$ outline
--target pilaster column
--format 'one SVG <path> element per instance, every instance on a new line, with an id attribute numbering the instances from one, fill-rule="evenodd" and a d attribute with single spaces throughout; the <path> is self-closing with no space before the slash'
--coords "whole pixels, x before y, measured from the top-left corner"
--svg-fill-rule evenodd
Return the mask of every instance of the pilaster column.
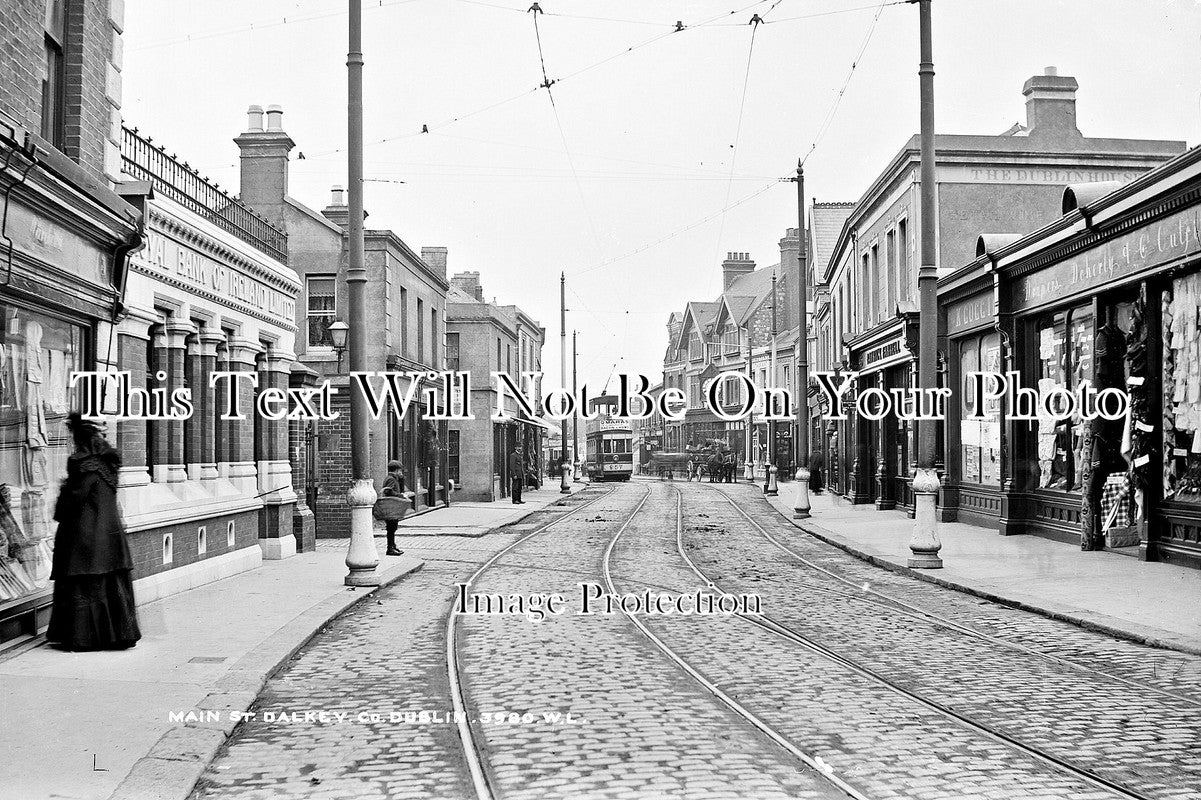
<path id="1" fill-rule="evenodd" d="M 117 337 L 117 366 L 120 371 L 128 373 L 127 390 L 146 390 L 151 335 L 150 327 L 155 321 L 153 317 L 131 312 L 119 324 L 115 333 Z M 150 481 L 148 427 L 146 421 L 141 419 L 117 421 L 115 446 L 122 456 L 122 465 L 119 472 L 119 488 L 125 488 L 148 485 Z"/>
<path id="2" fill-rule="evenodd" d="M 255 389 L 247 379 L 226 380 L 226 392 L 237 392 L 238 406 L 244 419 L 226 420 L 228 435 L 226 444 L 228 460 L 223 468 L 225 476 L 232 480 L 247 479 L 238 486 L 250 494 L 258 494 L 257 472 L 254 451 L 254 427 L 256 414 L 254 409 Z M 232 337 L 226 341 L 229 372 L 254 372 L 260 346 L 257 341 Z"/>
<path id="3" fill-rule="evenodd" d="M 287 457 L 287 419 L 272 420 L 256 413 L 254 417 L 255 431 L 255 453 L 258 476 L 258 494 L 263 498 L 264 508 L 260 516 L 260 544 L 266 559 L 279 559 L 289 557 L 297 552 L 296 540 L 293 529 L 293 517 L 296 494 L 293 488 L 291 465 Z M 260 393 L 268 389 L 288 391 L 293 355 L 274 350 L 268 350 L 259 355 L 257 363 Z M 286 405 L 280 410 L 286 415 Z"/>
<path id="4" fill-rule="evenodd" d="M 194 415 L 185 428 L 185 450 L 189 478 L 195 480 L 212 480 L 218 477 L 216 445 L 219 408 L 215 390 L 209 386 L 211 374 L 217 370 L 218 346 L 226 341 L 223 334 L 206 329 L 190 339 L 187 366 L 188 383 L 191 387 L 194 406 Z"/>
<path id="5" fill-rule="evenodd" d="M 159 352 L 158 373 L 165 373 L 165 380 L 158 381 L 157 388 L 165 389 L 165 398 L 168 402 L 159 412 L 165 414 L 172 394 L 178 389 L 189 387 L 185 367 L 188 337 L 195 335 L 197 328 L 188 322 L 173 321 L 164 326 L 163 347 Z M 185 457 L 185 419 L 171 419 L 163 423 L 165 430 L 164 462 L 155 465 L 154 480 L 170 483 L 182 482 L 188 479 Z"/>

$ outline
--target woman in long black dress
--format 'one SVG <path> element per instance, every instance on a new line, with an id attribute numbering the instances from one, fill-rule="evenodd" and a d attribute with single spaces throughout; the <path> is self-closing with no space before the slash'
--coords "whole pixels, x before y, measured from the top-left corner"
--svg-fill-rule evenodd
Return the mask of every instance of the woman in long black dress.
<path id="1" fill-rule="evenodd" d="M 54 582 L 53 603 L 47 638 L 67 650 L 127 649 L 140 638 L 131 579 L 132 562 L 117 501 L 117 481 L 121 457 L 102 435 L 97 425 L 73 412 L 69 423 L 77 451 L 68 458 L 68 476 L 62 485 L 55 512 L 57 526 L 51 578 Z"/>

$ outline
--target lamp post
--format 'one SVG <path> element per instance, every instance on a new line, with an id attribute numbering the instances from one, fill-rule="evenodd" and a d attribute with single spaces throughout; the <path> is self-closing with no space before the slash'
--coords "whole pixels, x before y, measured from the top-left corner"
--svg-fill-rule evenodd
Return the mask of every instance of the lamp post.
<path id="1" fill-rule="evenodd" d="M 348 299 L 350 372 L 366 371 L 366 326 L 365 299 L 367 275 L 364 263 L 363 164 L 363 56 L 361 50 L 361 0 L 349 0 L 348 94 L 348 169 L 349 205 L 348 235 L 349 261 L 347 277 Z M 372 507 L 377 497 L 370 475 L 367 404 L 363 392 L 351 392 L 351 421 L 352 482 L 346 495 L 350 510 L 350 540 L 345 561 L 349 571 L 344 580 L 348 586 L 374 586 L 380 583 L 375 569 L 379 561 L 374 539 Z"/>
<path id="2" fill-rule="evenodd" d="M 803 163 L 798 159 L 796 181 L 797 185 L 799 222 L 798 227 L 798 313 L 797 364 L 796 371 L 798 391 L 797 405 L 796 474 L 797 491 L 793 519 L 804 519 L 810 517 L 810 502 L 808 487 L 810 477 L 809 464 L 808 344 L 807 298 L 808 286 L 807 242 L 805 223 L 805 203 Z"/>
<path id="3" fill-rule="evenodd" d="M 937 386 L 937 258 L 935 236 L 935 212 L 934 70 L 932 55 L 931 0 L 919 0 L 920 58 L 919 72 L 920 90 L 920 266 L 918 276 L 919 310 L 919 341 L 918 370 L 919 388 L 924 393 L 931 393 Z M 907 561 L 910 568 L 936 569 L 943 566 L 939 553 L 941 546 L 937 533 L 936 499 L 940 484 L 935 467 L 936 451 L 936 421 L 924 419 L 918 421 L 918 459 L 912 485 L 915 509 L 915 526 L 909 546 L 913 556 Z"/>
<path id="4" fill-rule="evenodd" d="M 342 357 L 347 347 L 347 337 L 349 330 L 349 326 L 344 321 L 338 320 L 330 325 L 328 329 L 333 349 L 335 350 L 338 360 L 338 365 L 337 370 L 340 374 L 342 367 Z"/>

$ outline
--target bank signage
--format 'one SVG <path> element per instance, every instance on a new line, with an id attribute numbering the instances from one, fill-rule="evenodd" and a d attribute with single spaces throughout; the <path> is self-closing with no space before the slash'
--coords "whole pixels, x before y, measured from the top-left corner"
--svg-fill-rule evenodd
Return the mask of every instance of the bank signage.
<path id="1" fill-rule="evenodd" d="M 295 299 L 290 296 L 230 265 L 220 262 L 169 237 L 158 231 L 150 230 L 147 234 L 146 247 L 137 257 L 151 276 L 168 279 L 205 294 L 214 295 L 224 302 L 239 306 L 288 326 L 295 325 Z"/>
<path id="2" fill-rule="evenodd" d="M 1189 256 L 1201 254 L 1201 208 L 1191 207 L 1168 216 L 1157 222 L 1123 235 L 1031 274 L 1016 279 L 1013 284 L 1014 310 L 1024 310 L 1054 303 L 1072 296 L 1100 288 L 1117 280 L 1168 264 Z"/>

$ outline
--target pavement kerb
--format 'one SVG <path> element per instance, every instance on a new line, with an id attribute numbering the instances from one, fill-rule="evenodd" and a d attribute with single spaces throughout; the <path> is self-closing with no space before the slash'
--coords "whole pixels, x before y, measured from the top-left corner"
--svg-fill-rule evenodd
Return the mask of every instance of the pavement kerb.
<path id="1" fill-rule="evenodd" d="M 847 543 L 834 533 L 809 520 L 799 521 L 792 518 L 784 511 L 769 503 L 773 510 L 794 526 L 821 541 L 875 566 L 1002 605 L 1043 616 L 1117 638 L 1157 648 L 1177 651 L 1193 655 L 1201 655 L 1201 646 L 1189 640 L 1183 640 L 1159 629 L 1119 620 L 1110 616 L 1071 606 L 1066 606 L 1039 601 L 1021 600 L 937 576 L 926 571 L 912 568 L 861 550 Z"/>
<path id="2" fill-rule="evenodd" d="M 197 704 L 197 708 L 221 711 L 218 721 L 190 721 L 167 731 L 145 756 L 136 761 L 129 773 L 111 794 L 108 800 L 185 800 L 222 744 L 240 724 L 231 719 L 232 712 L 247 712 L 254 703 L 265 683 L 326 625 L 340 615 L 371 598 L 379 591 L 420 570 L 423 561 L 382 570 L 379 586 L 363 589 L 351 587 L 310 607 L 273 634 L 252 652 L 237 661 L 217 683 L 219 690 L 211 692 Z"/>

